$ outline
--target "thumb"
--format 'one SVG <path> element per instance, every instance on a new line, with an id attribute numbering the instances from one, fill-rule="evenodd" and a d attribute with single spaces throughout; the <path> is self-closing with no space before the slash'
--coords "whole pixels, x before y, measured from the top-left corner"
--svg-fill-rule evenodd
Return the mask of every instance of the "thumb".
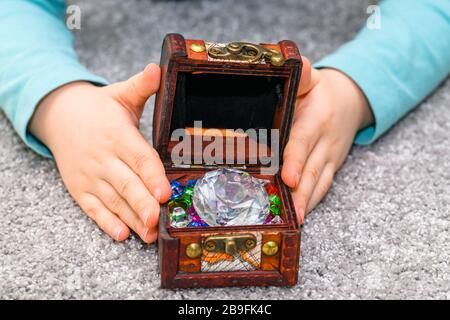
<path id="1" fill-rule="evenodd" d="M 149 64 L 143 71 L 135 75 L 126 81 L 116 83 L 109 86 L 108 89 L 111 90 L 115 98 L 125 107 L 134 113 L 139 119 L 142 114 L 145 102 L 154 94 L 158 91 L 160 83 L 160 68 L 155 64 Z"/>
<path id="2" fill-rule="evenodd" d="M 308 58 L 302 56 L 302 60 L 303 64 L 301 78 L 298 92 L 298 96 L 302 96 L 308 93 L 319 81 L 319 73 L 316 69 L 312 68 L 311 64 Z"/>

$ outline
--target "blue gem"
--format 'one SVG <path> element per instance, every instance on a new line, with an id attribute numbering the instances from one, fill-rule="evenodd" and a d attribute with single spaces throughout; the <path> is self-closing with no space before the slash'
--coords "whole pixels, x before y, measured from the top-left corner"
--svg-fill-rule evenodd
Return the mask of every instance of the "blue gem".
<path id="1" fill-rule="evenodd" d="M 193 221 L 189 223 L 188 226 L 189 227 L 200 227 L 201 225 L 201 223 L 197 221 Z"/>
<path id="2" fill-rule="evenodd" d="M 186 186 L 187 187 L 191 187 L 195 185 L 197 180 L 193 179 L 189 180 Z"/>

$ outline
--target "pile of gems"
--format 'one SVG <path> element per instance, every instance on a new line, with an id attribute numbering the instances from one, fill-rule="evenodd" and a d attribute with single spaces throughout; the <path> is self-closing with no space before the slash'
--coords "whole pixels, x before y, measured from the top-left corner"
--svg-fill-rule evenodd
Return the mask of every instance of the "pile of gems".
<path id="1" fill-rule="evenodd" d="M 183 186 L 178 180 L 171 181 L 172 196 L 169 200 L 168 205 L 171 226 L 177 228 L 194 227 L 252 225 L 271 224 L 278 224 L 283 223 L 281 216 L 281 201 L 278 189 L 268 181 L 256 178 L 243 171 L 225 168 L 208 172 L 198 180 L 190 180 Z"/>

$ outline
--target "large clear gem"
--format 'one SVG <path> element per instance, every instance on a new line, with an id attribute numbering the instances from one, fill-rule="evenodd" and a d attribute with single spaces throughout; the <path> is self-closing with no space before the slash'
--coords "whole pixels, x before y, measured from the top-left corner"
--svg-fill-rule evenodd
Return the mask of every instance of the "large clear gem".
<path id="1" fill-rule="evenodd" d="M 254 177 L 247 173 L 236 169 L 220 169 L 207 173 L 196 182 L 192 199 L 195 208 L 199 216 L 210 226 L 262 225 L 268 213 L 269 203 L 268 195 L 264 187 L 265 181 Z"/>

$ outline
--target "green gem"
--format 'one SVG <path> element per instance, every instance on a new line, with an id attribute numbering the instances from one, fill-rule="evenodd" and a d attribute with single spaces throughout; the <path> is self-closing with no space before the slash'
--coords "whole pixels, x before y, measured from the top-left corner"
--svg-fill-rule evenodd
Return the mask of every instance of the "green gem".
<path id="1" fill-rule="evenodd" d="M 170 216 L 172 222 L 179 222 L 186 221 L 188 220 L 188 216 L 184 209 L 180 207 L 175 207 L 171 213 Z"/>
<path id="2" fill-rule="evenodd" d="M 190 205 L 188 205 L 182 198 L 178 198 L 173 200 L 168 203 L 169 212 L 172 212 L 174 208 L 179 207 L 184 208 L 182 209 L 187 210 Z"/>
<path id="3" fill-rule="evenodd" d="M 189 196 L 191 197 L 193 195 L 194 191 L 194 186 L 190 187 L 186 187 L 183 193 L 183 196 Z"/>
<path id="4" fill-rule="evenodd" d="M 274 194 L 273 194 L 269 196 L 269 200 L 271 204 L 279 206 L 281 206 L 281 200 L 279 196 Z"/>
<path id="5" fill-rule="evenodd" d="M 269 211 L 274 215 L 280 215 L 281 210 L 280 207 L 274 204 L 271 204 L 269 208 Z"/>
<path id="6" fill-rule="evenodd" d="M 183 197 L 179 200 L 182 201 L 184 203 L 187 208 L 189 208 L 191 206 L 192 202 L 192 201 L 191 197 Z"/>

